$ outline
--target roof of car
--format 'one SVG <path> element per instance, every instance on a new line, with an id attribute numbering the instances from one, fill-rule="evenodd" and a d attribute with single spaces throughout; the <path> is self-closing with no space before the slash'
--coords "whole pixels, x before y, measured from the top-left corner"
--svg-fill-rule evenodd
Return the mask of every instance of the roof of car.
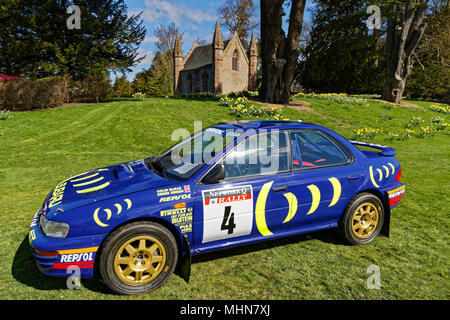
<path id="1" fill-rule="evenodd" d="M 238 128 L 243 130 L 254 129 L 270 128 L 275 129 L 279 129 L 283 128 L 287 126 L 292 127 L 302 127 L 306 128 L 319 127 L 319 126 L 313 124 L 300 121 L 272 120 L 241 120 L 239 121 L 229 121 L 220 123 L 214 126 L 216 127 L 227 128 L 234 128 L 234 129 Z"/>

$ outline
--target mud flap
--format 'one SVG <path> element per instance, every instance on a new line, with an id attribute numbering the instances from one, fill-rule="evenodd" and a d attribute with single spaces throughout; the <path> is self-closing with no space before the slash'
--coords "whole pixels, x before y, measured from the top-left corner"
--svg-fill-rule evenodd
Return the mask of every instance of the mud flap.
<path id="1" fill-rule="evenodd" d="M 391 212 L 389 202 L 389 200 L 385 201 L 384 207 L 386 208 L 385 213 L 385 215 L 383 225 L 380 231 L 381 234 L 387 237 L 389 237 L 390 233 L 390 218 Z"/>
<path id="2" fill-rule="evenodd" d="M 177 269 L 177 274 L 184 280 L 189 284 L 189 280 L 191 271 L 191 260 L 192 262 L 190 251 L 190 243 L 188 237 L 184 234 L 182 241 L 183 248 L 184 254 L 178 264 Z"/>

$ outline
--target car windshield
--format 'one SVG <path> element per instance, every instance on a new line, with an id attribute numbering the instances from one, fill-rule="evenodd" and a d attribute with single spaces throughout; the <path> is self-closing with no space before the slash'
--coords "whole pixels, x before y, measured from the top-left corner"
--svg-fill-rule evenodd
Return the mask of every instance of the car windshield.
<path id="1" fill-rule="evenodd" d="M 209 127 L 178 143 L 166 151 L 147 161 L 148 165 L 151 170 L 159 175 L 169 179 L 178 180 L 185 180 L 189 178 L 199 170 L 204 164 L 208 162 L 224 149 L 228 145 L 235 142 L 236 140 L 243 132 L 238 132 L 241 130 L 228 129 L 217 127 Z"/>

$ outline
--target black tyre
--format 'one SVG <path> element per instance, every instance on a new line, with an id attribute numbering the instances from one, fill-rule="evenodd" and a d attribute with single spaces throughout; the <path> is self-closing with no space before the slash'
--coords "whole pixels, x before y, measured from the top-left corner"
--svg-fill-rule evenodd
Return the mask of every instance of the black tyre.
<path id="1" fill-rule="evenodd" d="M 380 232 L 384 219 L 384 208 L 382 203 L 378 197 L 370 193 L 361 193 L 352 198 L 352 199 L 348 204 L 339 222 L 338 230 L 341 236 L 353 245 L 366 244 L 374 240 Z"/>
<path id="2" fill-rule="evenodd" d="M 108 236 L 102 248 L 99 264 L 100 273 L 103 280 L 110 289 L 118 293 L 127 295 L 144 293 L 158 288 L 164 284 L 173 272 L 177 263 L 178 255 L 178 249 L 176 240 L 170 231 L 161 225 L 153 222 L 144 221 L 131 223 L 116 230 Z"/>

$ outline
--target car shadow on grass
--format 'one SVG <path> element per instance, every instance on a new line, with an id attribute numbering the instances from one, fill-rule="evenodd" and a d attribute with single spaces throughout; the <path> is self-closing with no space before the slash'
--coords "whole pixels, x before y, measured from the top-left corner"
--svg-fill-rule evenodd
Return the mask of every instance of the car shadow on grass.
<path id="1" fill-rule="evenodd" d="M 216 251 L 203 253 L 192 257 L 192 264 L 209 261 L 241 255 L 268 249 L 285 246 L 285 245 L 303 242 L 313 240 L 317 240 L 336 245 L 350 245 L 339 237 L 334 230 L 325 230 L 290 236 L 275 239 L 271 239 L 255 243 L 242 245 L 237 247 L 229 248 Z"/>
<path id="2" fill-rule="evenodd" d="M 316 239 L 317 240 L 336 245 L 348 245 L 337 236 L 333 230 L 324 230 L 315 232 L 268 240 L 259 242 L 202 254 L 198 255 L 192 257 L 192 264 L 198 263 L 236 256 L 287 245 Z M 21 283 L 39 290 L 54 290 L 67 289 L 67 277 L 55 277 L 47 276 L 40 272 L 36 264 L 36 262 L 31 252 L 28 238 L 28 234 L 21 243 L 14 257 L 12 265 L 12 274 L 15 279 Z M 106 294 L 113 294 L 103 282 L 98 279 L 81 279 L 82 286 L 94 292 Z M 182 277 L 179 273 L 175 272 L 176 275 Z"/>
<path id="3" fill-rule="evenodd" d="M 68 289 L 67 284 L 67 277 L 53 277 L 45 275 L 39 271 L 34 258 L 31 252 L 28 238 L 28 234 L 21 243 L 14 257 L 12 265 L 12 275 L 20 283 L 38 290 L 53 290 Z M 93 279 L 81 279 L 82 286 L 90 290 L 100 293 L 111 294 L 111 292 L 101 281 Z"/>

